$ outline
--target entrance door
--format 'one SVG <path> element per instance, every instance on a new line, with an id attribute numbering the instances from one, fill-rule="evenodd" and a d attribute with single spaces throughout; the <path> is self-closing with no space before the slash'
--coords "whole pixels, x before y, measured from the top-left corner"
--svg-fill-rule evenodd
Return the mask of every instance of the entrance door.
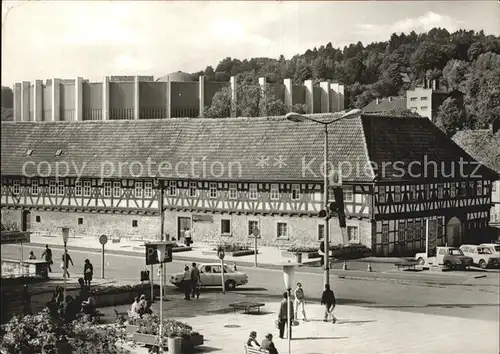
<path id="1" fill-rule="evenodd" d="M 184 238 L 184 232 L 186 229 L 187 227 L 190 231 L 191 229 L 191 218 L 187 217 L 178 217 L 178 229 L 177 227 L 178 232 L 177 239 L 180 240 Z"/>
<path id="2" fill-rule="evenodd" d="M 452 217 L 449 221 L 446 228 L 447 238 L 446 237 L 448 245 L 448 246 L 459 247 L 462 241 L 462 226 L 460 220 L 456 217 Z"/>
<path id="3" fill-rule="evenodd" d="M 23 210 L 22 213 L 21 227 L 21 231 L 29 231 L 30 229 L 30 211 L 28 210 Z"/>

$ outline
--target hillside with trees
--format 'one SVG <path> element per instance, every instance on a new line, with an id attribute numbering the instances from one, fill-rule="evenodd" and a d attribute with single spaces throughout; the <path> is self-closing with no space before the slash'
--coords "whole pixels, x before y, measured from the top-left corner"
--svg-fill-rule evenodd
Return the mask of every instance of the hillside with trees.
<path id="1" fill-rule="evenodd" d="M 228 58 L 224 59 L 215 67 L 209 66 L 204 70 L 192 74 L 192 80 L 196 80 L 201 74 L 209 81 L 228 81 L 230 77 L 236 75 L 239 83 L 248 90 L 258 84 L 258 77 L 266 77 L 268 83 L 281 83 L 284 78 L 293 78 L 294 84 L 303 84 L 304 80 L 311 79 L 316 83 L 327 80 L 344 84 L 346 88 L 346 107 L 361 108 L 375 98 L 403 95 L 408 88 L 422 83 L 424 79 L 440 78 L 441 85 L 450 89 L 458 89 L 464 93 L 465 111 L 456 113 L 455 103 L 448 101 L 438 114 L 438 124 L 449 133 L 459 129 L 484 127 L 496 117 L 500 117 L 500 37 L 472 31 L 461 30 L 450 34 L 446 29 L 435 28 L 426 33 L 393 34 L 388 41 L 364 45 L 360 42 L 347 46 L 342 49 L 336 48 L 330 43 L 285 60 L 283 54 L 278 59 L 264 58 L 240 59 Z M 221 92 L 207 112 L 209 116 L 227 115 L 228 93 Z M 278 113 L 286 109 L 274 96 L 266 101 L 268 113 Z M 259 94 L 252 94 L 252 111 L 259 106 Z M 239 111 L 249 113 L 249 109 L 246 105 Z M 408 77 L 410 82 L 403 82 L 403 76 Z"/>
<path id="2" fill-rule="evenodd" d="M 11 88 L 2 86 L 1 89 L 1 121 L 9 121 L 13 120 L 13 93 Z"/>

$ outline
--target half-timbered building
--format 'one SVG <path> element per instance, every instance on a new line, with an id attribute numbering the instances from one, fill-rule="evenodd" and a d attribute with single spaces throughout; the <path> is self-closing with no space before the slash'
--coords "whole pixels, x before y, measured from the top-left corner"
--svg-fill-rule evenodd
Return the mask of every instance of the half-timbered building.
<path id="1" fill-rule="evenodd" d="M 1 137 L 1 188 L 2 220 L 19 223 L 21 229 L 52 233 L 62 226 L 69 226 L 76 234 L 94 236 L 105 233 L 118 237 L 156 239 L 160 238 L 162 214 L 164 234 L 176 239 L 189 227 L 194 240 L 213 241 L 223 239 L 236 242 L 248 240 L 254 228 L 259 227 L 261 245 L 316 244 L 323 236 L 325 221 L 317 215 L 323 207 L 323 127 L 313 123 L 293 123 L 282 117 L 257 118 L 140 120 L 127 121 L 41 122 L 3 122 Z M 382 116 L 364 114 L 354 118 L 340 120 L 329 125 L 329 168 L 342 176 L 349 242 L 367 245 L 377 255 L 410 254 L 424 249 L 427 230 L 431 245 L 456 244 L 471 240 L 488 224 L 491 201 L 491 182 L 498 176 L 486 167 L 481 166 L 426 119 Z M 342 243 L 341 231 L 336 220 L 332 218 L 330 238 L 333 244 Z M 314 116 L 328 121 L 338 118 L 339 113 Z"/>

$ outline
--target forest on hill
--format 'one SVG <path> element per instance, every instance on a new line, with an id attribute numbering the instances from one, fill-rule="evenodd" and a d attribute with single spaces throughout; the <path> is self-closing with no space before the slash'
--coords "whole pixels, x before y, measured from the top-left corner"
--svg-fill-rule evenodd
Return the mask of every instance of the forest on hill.
<path id="1" fill-rule="evenodd" d="M 284 78 L 293 78 L 294 84 L 302 84 L 304 80 L 311 79 L 316 83 L 327 80 L 344 84 L 346 88 L 346 107 L 361 108 L 375 98 L 403 95 L 408 87 L 423 83 L 424 79 L 440 79 L 441 86 L 450 89 L 457 89 L 464 93 L 465 109 L 454 106 L 454 102 L 445 102 L 440 112 L 442 127 L 449 132 L 465 128 L 480 128 L 484 127 L 500 116 L 500 37 L 473 31 L 461 30 L 451 33 L 445 29 L 435 28 L 426 33 L 392 34 L 389 40 L 369 44 L 365 46 L 360 42 L 347 46 L 342 49 L 336 48 L 330 43 L 318 48 L 309 49 L 304 53 L 286 60 L 282 54 L 278 59 L 267 58 L 237 59 L 227 57 L 214 67 L 208 65 L 205 70 L 190 74 L 195 81 L 201 74 L 209 81 L 228 81 L 231 76 L 236 76 L 240 84 L 257 85 L 259 77 L 266 77 L 268 83 L 282 83 Z"/>

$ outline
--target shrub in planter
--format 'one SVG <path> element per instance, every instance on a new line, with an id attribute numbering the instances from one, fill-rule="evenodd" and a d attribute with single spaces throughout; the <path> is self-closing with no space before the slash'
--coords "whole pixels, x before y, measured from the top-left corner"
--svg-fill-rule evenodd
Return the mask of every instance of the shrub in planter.
<path id="1" fill-rule="evenodd" d="M 232 243 L 220 242 L 222 243 L 216 244 L 218 245 L 212 249 L 216 251 L 220 248 L 222 248 L 226 253 L 229 252 L 235 252 L 249 249 L 249 246 L 244 244 Z"/>
<path id="2" fill-rule="evenodd" d="M 372 251 L 364 245 L 354 244 L 353 245 L 343 246 L 339 245 L 331 246 L 330 248 L 332 251 L 332 256 L 339 259 L 356 259 L 366 257 L 371 255 Z"/>
<path id="3" fill-rule="evenodd" d="M 316 252 L 318 251 L 318 247 L 308 246 L 293 246 L 289 248 L 288 247 L 287 252 L 294 253 L 307 253 Z"/>
<path id="4" fill-rule="evenodd" d="M 12 318 L 6 325 L 2 326 L 2 339 L 0 343 L 0 348 L 3 352 L 15 354 L 34 353 L 59 354 L 73 353 L 75 354 L 104 353 L 114 354 L 131 352 L 119 346 L 120 341 L 126 339 L 123 327 L 115 325 L 99 325 L 85 317 L 67 323 L 51 317 L 48 310 L 44 310 L 38 314 Z M 97 351 L 96 343 L 100 343 Z"/>

